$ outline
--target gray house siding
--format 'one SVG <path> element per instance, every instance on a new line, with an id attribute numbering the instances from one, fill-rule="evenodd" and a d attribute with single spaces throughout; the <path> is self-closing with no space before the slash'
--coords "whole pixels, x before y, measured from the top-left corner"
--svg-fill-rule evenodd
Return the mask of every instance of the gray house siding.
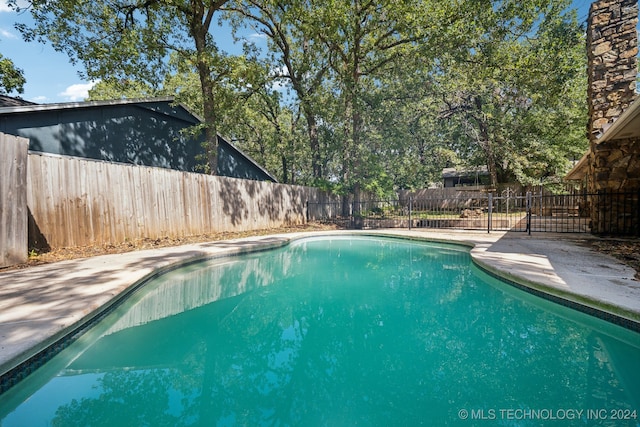
<path id="1" fill-rule="evenodd" d="M 29 150 L 40 152 L 81 157 L 115 162 L 166 168 L 197 173 L 205 155 L 202 146 L 203 136 L 195 137 L 183 131 L 201 122 L 181 105 L 173 105 L 171 99 L 156 100 L 97 102 L 24 106 L 0 108 L 0 132 L 24 137 L 30 140 Z M 242 152 L 221 139 L 219 146 L 219 161 L 218 174 L 231 177 L 276 181 L 273 177 Z"/>
<path id="2" fill-rule="evenodd" d="M 232 177 L 255 180 L 262 181 L 269 181 L 276 182 L 276 179 L 263 169 L 252 162 L 248 156 L 219 136 L 219 142 L 218 175 Z"/>

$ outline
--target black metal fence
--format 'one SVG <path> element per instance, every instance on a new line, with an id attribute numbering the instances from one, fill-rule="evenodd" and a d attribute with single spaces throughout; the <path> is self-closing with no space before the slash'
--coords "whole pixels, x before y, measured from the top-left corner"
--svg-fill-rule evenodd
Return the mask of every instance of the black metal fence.
<path id="1" fill-rule="evenodd" d="M 630 192 L 612 192 L 602 191 L 597 194 L 591 195 L 588 200 L 588 207 L 591 213 L 593 230 L 594 234 L 625 236 L 640 236 L 640 190 Z"/>
<path id="2" fill-rule="evenodd" d="M 638 224 L 640 220 L 640 198 L 638 193 L 600 193 L 596 194 L 580 193 L 555 194 L 534 193 L 516 194 L 508 189 L 499 194 L 490 193 L 470 196 L 413 198 L 334 203 L 308 203 L 308 219 L 335 223 L 345 228 L 365 229 L 386 228 L 400 228 L 459 229 L 495 231 L 582 233 L 640 235 Z"/>

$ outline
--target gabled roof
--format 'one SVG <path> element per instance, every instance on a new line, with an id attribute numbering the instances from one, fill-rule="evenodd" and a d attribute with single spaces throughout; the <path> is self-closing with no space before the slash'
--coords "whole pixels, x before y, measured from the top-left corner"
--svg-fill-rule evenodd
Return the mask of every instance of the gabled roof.
<path id="1" fill-rule="evenodd" d="M 28 101 L 21 99 L 23 98 L 16 97 L 12 97 L 4 95 L 0 95 L 0 108 L 3 107 L 9 107 L 27 105 L 36 105 L 35 103 Z"/>
<path id="2" fill-rule="evenodd" d="M 243 151 L 234 145 L 229 142 L 223 137 L 218 133 L 218 139 L 219 143 L 225 144 L 229 149 L 237 153 L 251 163 L 255 168 L 259 170 L 272 180 L 273 183 L 278 183 L 278 179 L 259 164 L 251 157 Z"/>
<path id="3" fill-rule="evenodd" d="M 157 98 L 119 99 L 115 100 L 88 101 L 61 103 L 37 104 L 33 103 L 18 105 L 0 107 L 0 114 L 28 113 L 33 112 L 89 108 L 108 106 L 146 104 L 162 102 L 171 103 L 175 101 L 175 97 L 159 97 Z M 175 104 L 182 108 L 200 122 L 203 120 L 196 114 L 190 111 L 187 107 L 180 103 Z"/>
<path id="4" fill-rule="evenodd" d="M 454 168 L 456 167 L 448 168 L 444 168 L 442 171 L 442 177 L 445 178 L 470 177 L 477 176 L 488 176 L 489 174 L 488 170 L 486 166 L 477 166 L 479 167 L 461 168 Z"/>

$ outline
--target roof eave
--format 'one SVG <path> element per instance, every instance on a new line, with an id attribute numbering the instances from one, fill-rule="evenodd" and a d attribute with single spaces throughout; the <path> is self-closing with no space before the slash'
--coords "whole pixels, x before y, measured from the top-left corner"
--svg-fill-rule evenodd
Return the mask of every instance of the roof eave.
<path id="1" fill-rule="evenodd" d="M 565 180 L 574 181 L 578 181 L 582 180 L 587 173 L 588 159 L 591 151 L 590 148 L 574 166 L 565 176 Z"/>
<path id="2" fill-rule="evenodd" d="M 640 102 L 635 101 L 602 133 L 602 135 L 597 138 L 596 143 L 598 144 L 607 141 L 632 137 L 640 137 L 640 134 L 636 134 L 635 130 L 632 127 L 635 122 L 640 118 Z"/>
<path id="3" fill-rule="evenodd" d="M 71 102 L 65 103 L 38 104 L 10 107 L 6 107 L 0 108 L 0 114 L 5 114 L 29 112 L 46 111 L 68 109 L 87 108 L 94 107 L 137 104 L 155 102 L 172 102 L 176 99 L 173 97 L 159 97 L 157 98 L 140 98 L 92 101 Z M 181 104 L 180 106 L 196 117 L 198 117 Z"/>

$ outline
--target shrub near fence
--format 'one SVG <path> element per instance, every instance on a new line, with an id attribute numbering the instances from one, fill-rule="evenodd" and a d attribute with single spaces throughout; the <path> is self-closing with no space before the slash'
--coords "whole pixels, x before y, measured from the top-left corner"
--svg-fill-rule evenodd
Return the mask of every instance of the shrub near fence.
<path id="1" fill-rule="evenodd" d="M 32 215 L 31 234 L 38 245 L 52 248 L 82 246 L 107 243 L 117 243 L 140 238 L 178 237 L 225 231 L 241 231 L 274 228 L 305 223 L 306 219 L 306 202 L 326 201 L 326 193 L 314 188 L 214 176 L 157 168 L 120 164 L 70 157 L 31 153 L 29 157 L 28 204 Z"/>

